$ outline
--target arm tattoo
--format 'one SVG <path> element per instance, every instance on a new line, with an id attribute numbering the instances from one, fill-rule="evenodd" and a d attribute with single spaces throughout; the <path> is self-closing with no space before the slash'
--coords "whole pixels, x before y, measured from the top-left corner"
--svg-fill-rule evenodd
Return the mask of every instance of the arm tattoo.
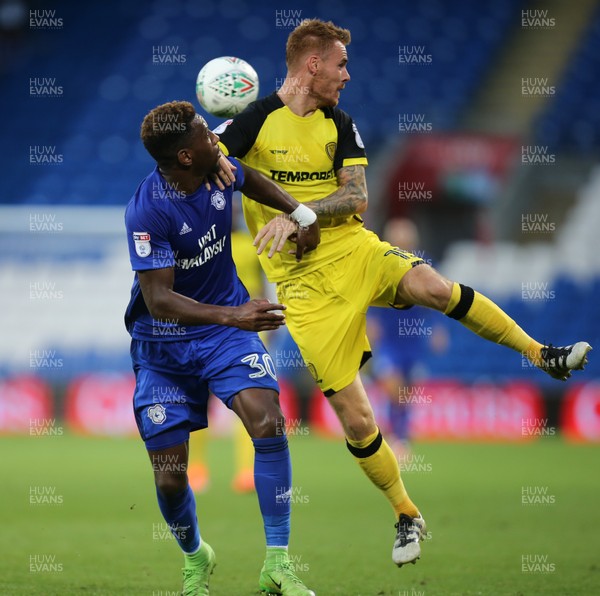
<path id="1" fill-rule="evenodd" d="M 316 212 L 320 222 L 325 221 L 329 218 L 345 218 L 348 216 L 356 214 L 359 210 L 364 211 L 364 206 L 367 200 L 367 191 L 365 173 L 365 167 L 356 165 L 344 167 L 337 171 L 337 175 L 339 187 L 335 192 L 319 200 L 305 203 Z"/>

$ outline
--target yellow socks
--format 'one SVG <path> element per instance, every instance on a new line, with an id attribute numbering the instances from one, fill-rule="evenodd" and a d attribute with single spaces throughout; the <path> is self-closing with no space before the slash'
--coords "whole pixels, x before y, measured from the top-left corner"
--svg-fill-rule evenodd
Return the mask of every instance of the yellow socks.
<path id="1" fill-rule="evenodd" d="M 537 364 L 541 358 L 542 344 L 534 340 L 511 318 L 491 300 L 467 286 L 458 283 L 454 283 L 450 300 L 445 312 L 446 315 L 457 320 L 466 327 L 481 337 L 510 348 L 525 355 L 533 362 Z"/>
<path id="2" fill-rule="evenodd" d="M 373 434 L 362 440 L 357 441 L 346 438 L 347 447 L 354 456 L 360 466 L 367 476 L 385 495 L 394 509 L 397 519 L 402 512 L 411 517 L 416 517 L 420 514 L 417 508 L 408 496 L 401 478 L 398 462 L 393 452 L 382 436 L 378 428 Z"/>

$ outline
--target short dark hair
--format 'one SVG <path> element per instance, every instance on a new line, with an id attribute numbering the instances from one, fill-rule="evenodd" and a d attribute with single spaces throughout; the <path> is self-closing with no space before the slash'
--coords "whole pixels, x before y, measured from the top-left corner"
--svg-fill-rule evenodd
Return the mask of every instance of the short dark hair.
<path id="1" fill-rule="evenodd" d="M 149 154 L 159 163 L 171 163 L 177 160 L 177 153 L 189 139 L 192 131 L 192 123 L 196 116 L 195 108 L 189 101 L 173 101 L 158 106 L 151 110 L 145 117 L 142 123 L 140 135 L 143 143 Z"/>
<path id="2" fill-rule="evenodd" d="M 286 46 L 286 61 L 288 68 L 294 65 L 298 59 L 308 51 L 317 51 L 321 53 L 326 53 L 337 40 L 346 46 L 351 42 L 351 35 L 349 30 L 337 26 L 331 21 L 326 22 L 319 19 L 306 19 L 289 34 Z"/>

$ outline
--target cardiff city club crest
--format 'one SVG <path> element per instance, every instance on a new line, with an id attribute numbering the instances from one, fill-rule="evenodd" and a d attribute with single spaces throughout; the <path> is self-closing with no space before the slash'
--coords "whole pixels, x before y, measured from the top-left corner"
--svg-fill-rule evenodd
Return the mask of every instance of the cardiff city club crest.
<path id="1" fill-rule="evenodd" d="M 226 203 L 224 195 L 220 190 L 216 190 L 211 196 L 211 204 L 218 210 L 223 210 Z"/>
<path id="2" fill-rule="evenodd" d="M 162 404 L 156 404 L 156 405 L 149 407 L 147 411 L 147 415 L 153 423 L 159 425 L 163 423 L 166 419 L 166 410 Z"/>

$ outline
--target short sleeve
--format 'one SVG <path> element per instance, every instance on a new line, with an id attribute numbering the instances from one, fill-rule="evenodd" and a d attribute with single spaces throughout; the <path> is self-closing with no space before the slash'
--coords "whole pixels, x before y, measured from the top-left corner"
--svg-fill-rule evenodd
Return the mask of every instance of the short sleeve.
<path id="1" fill-rule="evenodd" d="M 125 220 L 131 266 L 134 271 L 140 271 L 173 267 L 175 263 L 174 256 L 168 237 L 168 229 L 164 218 L 160 218 L 155 211 L 140 214 L 140 208 L 131 202 L 126 211 Z"/>
<path id="2" fill-rule="evenodd" d="M 219 125 L 213 132 L 220 137 L 219 145 L 225 154 L 243 159 L 252 148 L 267 116 L 272 112 L 285 106 L 274 91 L 271 95 L 251 103 L 241 113 Z"/>
<path id="3" fill-rule="evenodd" d="M 233 190 L 240 190 L 244 186 L 245 176 L 243 168 L 238 160 L 231 157 L 226 158 L 231 162 L 231 164 L 237 168 L 235 174 L 235 181 Z"/>
<path id="4" fill-rule="evenodd" d="M 365 148 L 357 127 L 350 116 L 342 110 L 334 109 L 334 119 L 338 132 L 338 144 L 334 160 L 334 170 L 336 171 L 342 167 L 354 165 L 368 165 Z"/>

